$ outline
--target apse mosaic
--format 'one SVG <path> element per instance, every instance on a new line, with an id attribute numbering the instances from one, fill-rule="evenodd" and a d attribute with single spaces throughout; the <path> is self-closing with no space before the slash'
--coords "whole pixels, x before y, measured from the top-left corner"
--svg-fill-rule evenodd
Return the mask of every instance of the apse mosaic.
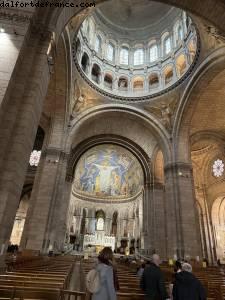
<path id="1" fill-rule="evenodd" d="M 121 197 L 121 198 L 134 196 L 142 189 L 143 183 L 143 171 L 137 159 L 127 150 L 119 146 L 108 144 L 96 146 L 87 151 L 80 159 L 76 167 L 75 173 L 74 188 L 75 192 L 82 194 L 100 197 Z"/>

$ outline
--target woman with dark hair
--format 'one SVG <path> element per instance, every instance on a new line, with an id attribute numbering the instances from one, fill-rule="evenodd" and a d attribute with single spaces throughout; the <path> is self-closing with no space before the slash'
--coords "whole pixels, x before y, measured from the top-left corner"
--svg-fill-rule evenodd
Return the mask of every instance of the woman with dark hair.
<path id="1" fill-rule="evenodd" d="M 110 247 L 105 247 L 100 253 L 98 257 L 98 264 L 96 268 L 96 269 L 99 273 L 100 279 L 100 287 L 98 291 L 92 295 L 92 300 L 115 300 L 117 299 L 116 295 L 116 291 L 118 288 L 118 281 L 115 269 L 114 270 L 112 262 L 113 258 L 113 253 Z"/>

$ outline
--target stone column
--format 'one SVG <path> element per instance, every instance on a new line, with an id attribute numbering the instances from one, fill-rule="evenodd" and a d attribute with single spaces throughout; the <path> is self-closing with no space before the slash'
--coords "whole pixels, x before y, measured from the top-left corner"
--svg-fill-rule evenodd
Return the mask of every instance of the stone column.
<path id="1" fill-rule="evenodd" d="M 162 183 L 158 182 L 154 182 L 153 189 L 154 212 L 154 246 L 155 250 L 160 256 L 160 257 L 165 259 L 167 258 L 166 247 L 166 234 L 165 230 L 166 226 L 165 219 L 165 205 L 166 207 L 165 200 L 165 193 L 164 186 Z"/>
<path id="2" fill-rule="evenodd" d="M 144 243 L 144 247 L 148 252 L 152 252 L 154 248 L 154 204 L 152 192 L 152 184 L 149 182 L 147 182 L 144 187 L 143 198 L 143 225 L 142 236 L 143 238 L 142 243 Z"/>
<path id="3" fill-rule="evenodd" d="M 197 220 L 197 215 L 195 203 L 194 188 L 193 182 L 192 167 L 190 163 L 173 163 L 165 166 L 165 173 L 166 209 L 166 219 L 167 229 L 166 233 L 167 245 L 167 256 L 173 258 L 175 254 L 179 257 L 184 258 L 188 256 L 195 258 L 197 256 L 201 256 L 201 252 L 199 243 L 200 239 L 199 231 L 199 224 Z"/>
<path id="4" fill-rule="evenodd" d="M 30 153 L 31 153 L 37 130 L 41 115 L 43 102 L 46 96 L 49 79 L 49 71 L 46 54 L 48 49 L 51 37 L 50 33 L 46 31 L 47 35 L 39 28 L 34 34 L 30 33 L 29 38 L 27 37 L 26 44 L 20 54 L 18 64 L 13 74 L 13 82 L 6 92 L 1 109 L 0 120 L 0 142 L 1 146 L 0 153 L 0 168 L 1 172 L 0 181 L 0 250 L 0 254 L 4 253 L 8 243 L 11 233 L 27 169 Z"/>
<path id="5" fill-rule="evenodd" d="M 0 19 L 1 28 L 5 31 L 0 33 L 0 62 L 1 60 L 0 69 L 0 107 L 3 101 L 7 88 L 12 88 L 12 83 L 10 83 L 13 72 L 17 67 L 18 58 L 21 51 L 26 43 L 25 42 L 30 20 L 28 16 L 22 16 L 15 9 L 12 13 L 12 10 L 10 10 L 6 13 L 2 12 Z"/>
<path id="6" fill-rule="evenodd" d="M 67 157 L 66 153 L 61 153 L 61 158 L 59 162 L 60 173 L 56 179 L 56 187 L 54 195 L 55 197 L 55 202 L 52 208 L 51 206 L 52 214 L 46 232 L 45 237 L 45 241 L 50 240 L 50 242 L 54 247 L 55 250 L 59 250 L 63 249 L 66 234 L 67 226 L 67 219 L 69 211 L 69 207 L 71 199 L 72 182 L 72 178 L 66 177 Z M 47 253 L 47 248 L 43 250 Z"/>
<path id="7" fill-rule="evenodd" d="M 67 197 L 70 189 L 70 184 L 67 182 L 67 190 L 65 180 L 66 168 L 66 164 L 65 153 L 59 150 L 48 148 L 42 152 L 42 162 L 35 179 L 34 186 L 31 196 L 27 220 L 26 221 L 24 230 L 22 247 L 27 249 L 38 250 L 42 252 L 47 252 L 50 245 L 52 246 L 61 244 L 65 237 L 66 229 L 66 220 L 68 205 L 68 200 L 63 198 Z M 61 245 L 56 247 L 60 249 Z"/>

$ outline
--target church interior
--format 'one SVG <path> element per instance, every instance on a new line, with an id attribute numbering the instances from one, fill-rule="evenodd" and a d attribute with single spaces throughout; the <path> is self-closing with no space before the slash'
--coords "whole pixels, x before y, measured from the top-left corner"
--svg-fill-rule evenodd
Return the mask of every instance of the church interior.
<path id="1" fill-rule="evenodd" d="M 115 0 L 88 2 L 70 1 L 71 7 L 53 5 L 49 7 L 34 7 L 19 0 L 17 7 L 1 7 L 0 12 L 0 231 L 0 299 L 32 299 L 52 299 L 85 299 L 85 293 L 82 287 L 82 277 L 89 267 L 87 257 L 94 257 L 105 247 L 110 247 L 117 258 L 123 258 L 129 265 L 129 257 L 142 260 L 156 253 L 162 258 L 165 275 L 177 259 L 191 261 L 196 269 L 196 273 L 207 287 L 209 300 L 225 300 L 225 63 L 225 5 L 223 0 L 191 0 L 183 1 Z M 43 285 L 39 282 L 28 285 L 21 290 L 15 279 L 21 269 L 29 275 L 49 271 L 49 278 L 58 271 L 68 285 L 63 286 Z M 118 267 L 119 279 L 126 271 L 132 286 L 125 285 L 118 299 L 143 299 L 137 280 L 133 278 L 132 267 L 124 264 Z M 76 275 L 78 284 L 73 286 L 69 280 Z M 56 291 L 61 293 L 65 298 L 56 298 Z M 11 283 L 11 287 L 6 282 L 6 276 Z"/>

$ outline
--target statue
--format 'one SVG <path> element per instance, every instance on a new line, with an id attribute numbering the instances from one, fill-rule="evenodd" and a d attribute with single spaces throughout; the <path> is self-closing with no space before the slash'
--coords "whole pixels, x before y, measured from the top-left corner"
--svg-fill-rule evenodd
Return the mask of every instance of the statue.
<path id="1" fill-rule="evenodd" d="M 152 113 L 159 118 L 164 127 L 170 131 L 172 130 L 172 120 L 173 116 L 176 106 L 177 100 L 173 100 L 173 101 L 166 103 L 164 102 L 157 106 L 146 107 L 147 110 Z"/>
<path id="2" fill-rule="evenodd" d="M 74 99 L 73 103 L 72 114 L 71 112 L 72 117 L 75 117 L 75 115 L 84 109 L 87 105 L 87 100 L 84 94 L 82 93 L 76 78 L 74 85 Z"/>
<path id="3" fill-rule="evenodd" d="M 168 129 L 171 129 L 172 127 L 172 117 L 173 113 L 169 104 L 163 103 L 161 105 L 161 116 L 163 125 Z"/>

